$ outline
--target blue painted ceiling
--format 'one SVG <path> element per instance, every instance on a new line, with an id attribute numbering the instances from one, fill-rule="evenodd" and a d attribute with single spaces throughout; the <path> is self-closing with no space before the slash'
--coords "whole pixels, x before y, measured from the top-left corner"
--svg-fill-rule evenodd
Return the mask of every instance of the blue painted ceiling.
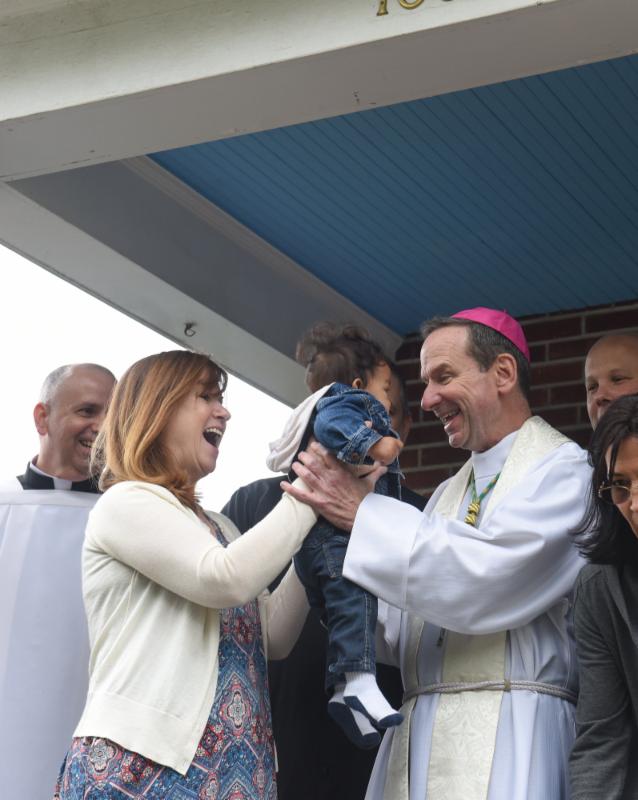
<path id="1" fill-rule="evenodd" d="M 492 305 L 522 315 L 604 304 L 638 296 L 638 55 L 373 110 L 155 154 L 153 160 L 398 333 L 414 332 L 425 317 L 477 305 Z"/>

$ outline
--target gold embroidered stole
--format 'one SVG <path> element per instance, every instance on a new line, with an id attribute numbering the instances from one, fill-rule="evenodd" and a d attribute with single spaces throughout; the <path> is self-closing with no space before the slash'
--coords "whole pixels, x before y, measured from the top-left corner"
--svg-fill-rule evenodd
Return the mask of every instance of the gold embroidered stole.
<path id="1" fill-rule="evenodd" d="M 486 800 L 488 790 L 503 691 L 461 691 L 449 694 L 439 694 L 428 768 L 427 800 Z M 505 663 L 506 631 L 480 636 L 460 634 L 448 631 L 445 637 L 442 676 L 442 683 L 467 683 L 504 680 Z M 532 417 L 525 422 L 519 431 L 501 472 L 500 478 L 487 502 L 479 528 L 485 523 L 498 504 L 524 477 L 529 468 L 541 458 L 569 440 L 538 417 Z M 394 730 L 384 790 L 384 800 L 409 800 L 409 761 L 411 716 L 419 695 L 406 701 L 401 708 L 405 721 Z M 418 651 L 425 620 L 410 614 L 407 619 L 403 678 L 405 691 L 408 695 L 418 689 Z M 449 482 L 436 504 L 435 511 L 446 518 L 457 518 L 461 504 L 466 493 L 472 467 L 471 458 Z"/>

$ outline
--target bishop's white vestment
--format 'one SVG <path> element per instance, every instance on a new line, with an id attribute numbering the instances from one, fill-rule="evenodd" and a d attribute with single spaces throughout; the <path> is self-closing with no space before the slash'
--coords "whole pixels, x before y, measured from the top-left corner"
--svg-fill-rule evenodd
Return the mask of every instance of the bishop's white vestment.
<path id="1" fill-rule="evenodd" d="M 81 554 L 87 517 L 98 496 L 87 492 L 59 490 L 23 490 L 17 481 L 0 485 L 0 797 L 7 800 L 50 800 L 59 770 L 84 706 L 88 683 L 89 642 L 81 589 Z"/>
<path id="2" fill-rule="evenodd" d="M 343 573 L 391 605 L 380 605 L 379 617 L 384 636 L 379 657 L 400 665 L 405 689 L 404 723 L 385 733 L 365 800 L 568 800 L 567 760 L 574 738 L 574 703 L 577 691 L 577 669 L 572 634 L 570 591 L 582 562 L 568 535 L 581 522 L 591 474 L 584 451 L 535 416 L 487 452 L 474 454 L 458 474 L 438 488 L 423 513 L 390 498 L 369 494 L 357 513 Z M 472 467 L 479 494 L 500 471 L 498 482 L 483 502 L 476 528 L 462 522 L 471 498 L 468 486 Z"/>

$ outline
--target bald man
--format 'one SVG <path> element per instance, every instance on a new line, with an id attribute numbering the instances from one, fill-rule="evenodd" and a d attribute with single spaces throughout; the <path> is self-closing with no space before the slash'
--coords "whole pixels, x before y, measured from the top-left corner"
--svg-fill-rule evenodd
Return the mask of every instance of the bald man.
<path id="1" fill-rule="evenodd" d="M 0 485 L 0 798 L 49 800 L 63 758 L 86 700 L 89 646 L 81 592 L 81 550 L 87 517 L 97 498 L 97 487 L 89 475 L 90 449 L 102 424 L 115 379 L 106 368 L 93 364 L 75 364 L 57 368 L 45 379 L 33 415 L 40 442 L 39 452 L 28 464 L 25 473 Z"/>
<path id="2" fill-rule="evenodd" d="M 619 397 L 638 392 L 638 333 L 634 334 L 610 334 L 599 339 L 588 352 L 585 363 L 585 383 L 587 395 L 587 408 L 591 426 L 595 429 L 600 419 L 612 402 Z"/>

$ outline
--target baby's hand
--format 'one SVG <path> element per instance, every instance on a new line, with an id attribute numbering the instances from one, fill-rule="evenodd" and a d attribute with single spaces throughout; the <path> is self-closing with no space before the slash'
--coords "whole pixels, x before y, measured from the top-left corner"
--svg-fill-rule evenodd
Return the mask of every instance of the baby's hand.
<path id="1" fill-rule="evenodd" d="M 403 447 L 403 441 L 390 436 L 385 436 L 375 443 L 368 451 L 368 455 L 378 462 L 386 466 L 393 462 L 399 455 Z"/>

